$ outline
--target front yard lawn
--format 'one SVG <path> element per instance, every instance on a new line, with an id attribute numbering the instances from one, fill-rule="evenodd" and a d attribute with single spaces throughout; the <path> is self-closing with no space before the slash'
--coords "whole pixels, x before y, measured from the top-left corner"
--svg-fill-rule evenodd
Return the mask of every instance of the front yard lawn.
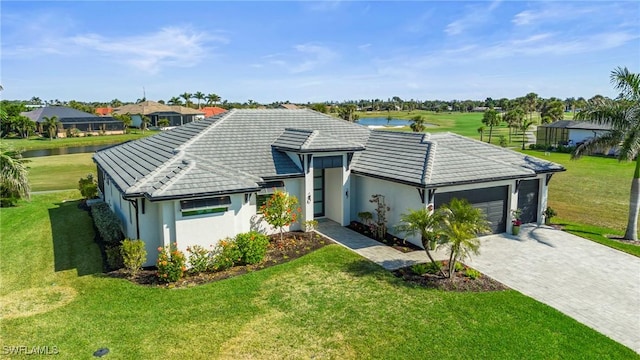
<path id="1" fill-rule="evenodd" d="M 90 358 L 98 348 L 109 348 L 108 359 L 157 358 L 177 358 L 203 359 L 220 358 L 378 358 L 382 359 L 431 358 L 567 358 L 622 359 L 639 358 L 634 352 L 551 308 L 514 291 L 479 293 L 452 293 L 410 286 L 383 269 L 336 245 L 331 245 L 291 262 L 237 277 L 191 288 L 169 289 L 138 286 L 128 281 L 102 275 L 100 253 L 94 241 L 90 218 L 77 204 L 78 191 L 34 195 L 31 203 L 21 202 L 18 208 L 1 209 L 0 245 L 1 307 L 0 349 L 13 346 L 55 346 L 63 358 Z"/>

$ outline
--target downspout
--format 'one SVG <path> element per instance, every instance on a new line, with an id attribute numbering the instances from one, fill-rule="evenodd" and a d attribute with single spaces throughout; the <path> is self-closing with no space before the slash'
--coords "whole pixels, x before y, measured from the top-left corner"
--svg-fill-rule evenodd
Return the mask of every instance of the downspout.
<path id="1" fill-rule="evenodd" d="M 134 209 L 135 209 L 136 229 L 136 239 L 140 239 L 139 220 L 138 202 L 137 199 L 132 200 L 122 197 L 123 199 L 133 205 Z"/>

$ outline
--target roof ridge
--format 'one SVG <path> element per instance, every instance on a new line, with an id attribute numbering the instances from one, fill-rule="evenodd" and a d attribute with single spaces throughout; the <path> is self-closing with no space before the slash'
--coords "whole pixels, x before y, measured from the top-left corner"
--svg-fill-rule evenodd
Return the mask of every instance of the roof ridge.
<path id="1" fill-rule="evenodd" d="M 165 170 L 171 166 L 175 164 L 176 161 L 181 161 L 184 157 L 184 153 L 177 153 L 160 166 L 156 168 L 146 175 L 139 180 L 135 180 L 136 184 L 128 188 L 125 192 L 129 194 L 133 193 L 139 190 L 143 187 L 146 186 L 149 181 L 159 173 Z"/>
<path id="2" fill-rule="evenodd" d="M 433 168 L 435 160 L 435 154 L 437 150 L 437 141 L 425 141 L 428 145 L 427 153 L 425 157 L 425 162 L 423 168 L 423 173 L 422 177 L 425 185 L 430 183 L 433 171 Z"/>
<path id="3" fill-rule="evenodd" d="M 235 168 L 234 167 L 221 162 L 213 161 L 204 157 L 190 153 L 184 153 L 190 156 L 194 161 L 198 161 L 208 167 L 216 167 L 221 168 L 224 172 L 229 173 L 233 175 L 240 175 L 251 180 L 258 182 L 265 181 L 260 177 Z"/>
<path id="4" fill-rule="evenodd" d="M 319 132 L 318 130 L 313 130 L 309 135 L 305 141 L 303 143 L 300 148 L 303 149 L 305 149 L 309 147 L 314 138 L 318 136 Z"/>
<path id="5" fill-rule="evenodd" d="M 187 172 L 195 167 L 195 161 L 192 161 L 183 159 L 181 164 L 186 164 L 188 167 L 181 169 L 177 172 L 175 176 L 171 177 L 170 178 L 167 174 L 164 178 L 168 179 L 167 183 L 164 184 L 156 190 L 149 195 L 154 196 L 163 194 L 168 188 L 180 179 L 185 176 Z M 155 182 L 156 184 L 160 182 L 161 178 Z"/>

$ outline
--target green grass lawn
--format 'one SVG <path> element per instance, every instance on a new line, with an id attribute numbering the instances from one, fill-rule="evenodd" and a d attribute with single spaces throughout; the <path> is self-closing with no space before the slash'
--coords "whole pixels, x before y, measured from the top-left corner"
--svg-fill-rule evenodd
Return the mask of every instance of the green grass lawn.
<path id="1" fill-rule="evenodd" d="M 13 148 L 21 150 L 29 150 L 50 149 L 76 146 L 99 145 L 105 145 L 114 144 L 137 139 L 158 133 L 158 131 L 145 131 L 144 134 L 138 130 L 132 130 L 130 134 L 82 137 L 68 138 L 61 138 L 50 140 L 48 138 L 34 137 L 27 139 L 2 139 L 3 143 L 13 146 Z"/>
<path id="2" fill-rule="evenodd" d="M 96 166 L 92 159 L 92 153 L 82 153 L 78 154 L 60 155 L 30 158 L 29 167 L 29 180 L 32 191 L 45 191 L 67 189 L 76 189 L 80 178 L 92 173 L 96 178 Z"/>
<path id="3" fill-rule="evenodd" d="M 0 246 L 0 317 L 0 346 L 55 346 L 63 359 L 89 359 L 98 348 L 109 347 L 108 359 L 135 359 L 288 358 L 393 359 L 422 358 L 516 358 L 539 359 L 561 358 L 624 359 L 640 358 L 634 352 L 551 308 L 513 291 L 486 293 L 451 293 L 408 286 L 379 267 L 334 244 L 292 262 L 227 280 L 186 289 L 160 289 L 134 285 L 125 280 L 100 275 L 100 253 L 95 245 L 89 215 L 77 208 L 78 191 L 34 195 L 32 202 L 21 202 L 19 207 L 1 209 Z"/>

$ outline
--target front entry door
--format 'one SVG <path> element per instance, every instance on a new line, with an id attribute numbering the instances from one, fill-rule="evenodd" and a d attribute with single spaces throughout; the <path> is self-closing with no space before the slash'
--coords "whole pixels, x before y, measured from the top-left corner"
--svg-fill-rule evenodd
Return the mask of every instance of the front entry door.
<path id="1" fill-rule="evenodd" d="M 325 188 L 324 169 L 314 169 L 314 177 L 313 181 L 314 187 L 314 193 L 313 197 L 314 203 L 314 217 L 321 217 L 325 215 L 325 207 L 324 203 L 325 193 Z"/>

